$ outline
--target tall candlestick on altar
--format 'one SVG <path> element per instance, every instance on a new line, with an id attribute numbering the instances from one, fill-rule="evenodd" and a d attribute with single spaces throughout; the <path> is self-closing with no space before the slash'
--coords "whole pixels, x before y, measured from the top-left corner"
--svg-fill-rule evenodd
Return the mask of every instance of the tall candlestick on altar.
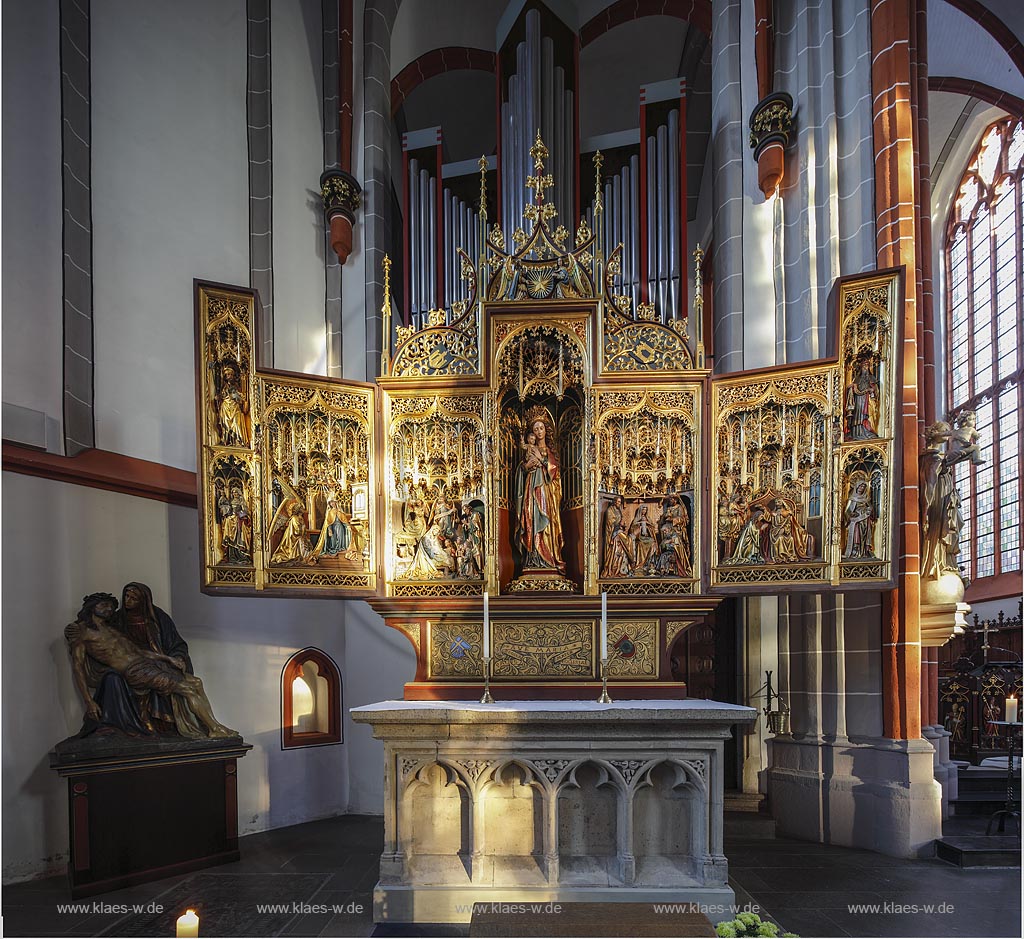
<path id="1" fill-rule="evenodd" d="M 483 596 L 483 657 L 486 659 L 490 658 L 490 640 L 489 595 L 487 591 L 484 591 Z"/>
<path id="2" fill-rule="evenodd" d="M 601 597 L 601 619 L 600 642 L 600 650 L 601 658 L 605 660 L 608 656 L 607 647 L 607 632 L 608 628 L 607 615 L 607 592 L 602 592 Z"/>

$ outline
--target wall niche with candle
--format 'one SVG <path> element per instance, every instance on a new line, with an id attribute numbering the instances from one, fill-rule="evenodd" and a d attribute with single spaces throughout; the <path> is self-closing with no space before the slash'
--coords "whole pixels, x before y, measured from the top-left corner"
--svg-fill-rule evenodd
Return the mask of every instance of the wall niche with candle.
<path id="1" fill-rule="evenodd" d="M 321 650 L 311 647 L 294 653 L 282 670 L 282 749 L 343 743 L 342 728 L 342 681 L 339 668 L 331 658 Z"/>

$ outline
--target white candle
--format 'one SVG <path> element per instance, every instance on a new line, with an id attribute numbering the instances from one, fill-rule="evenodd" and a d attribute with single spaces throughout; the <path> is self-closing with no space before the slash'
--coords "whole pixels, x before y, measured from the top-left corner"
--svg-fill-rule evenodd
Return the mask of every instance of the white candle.
<path id="1" fill-rule="evenodd" d="M 601 658 L 604 659 L 608 657 L 607 644 L 607 631 L 608 627 L 607 618 L 607 592 L 602 592 L 601 599 L 602 604 L 601 611 L 601 632 L 600 636 Z"/>
<path id="2" fill-rule="evenodd" d="M 1018 719 L 1018 703 L 1016 697 L 1012 695 L 1006 699 L 1005 708 L 1006 721 L 1012 723 L 1016 723 Z"/>
<path id="3" fill-rule="evenodd" d="M 199 918 L 193 909 L 189 909 L 183 914 L 176 919 L 176 936 L 179 939 L 191 939 L 199 936 Z"/>
<path id="4" fill-rule="evenodd" d="M 486 659 L 490 657 L 490 632 L 489 609 L 489 594 L 485 591 L 483 594 L 483 657 Z"/>

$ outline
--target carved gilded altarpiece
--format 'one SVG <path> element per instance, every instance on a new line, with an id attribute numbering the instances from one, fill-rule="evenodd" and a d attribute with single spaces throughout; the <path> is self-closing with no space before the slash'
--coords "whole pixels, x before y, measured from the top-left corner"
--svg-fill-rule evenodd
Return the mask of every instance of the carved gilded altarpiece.
<path id="1" fill-rule="evenodd" d="M 482 597 L 488 593 L 494 683 L 522 694 L 587 695 L 599 678 L 600 594 L 609 594 L 609 678 L 639 694 L 683 695 L 672 652 L 689 628 L 704 628 L 722 594 L 887 584 L 892 581 L 898 274 L 882 273 L 842 282 L 836 287 L 836 358 L 736 375 L 711 376 L 705 365 L 699 269 L 692 315 L 639 302 L 634 310 L 622 286 L 621 245 L 605 245 L 585 219 L 572 232 L 558 221 L 547 197 L 546 150 L 538 138 L 523 223 L 509 238 L 489 221 L 481 200 L 481 256 L 458 255 L 469 298 L 430 312 L 420 328 L 398 321 L 386 299 L 380 375 L 373 384 L 279 373 L 256 363 L 256 300 L 251 290 L 197 283 L 197 353 L 203 589 L 222 592 L 364 597 L 410 640 L 417 653 L 417 674 L 406 694 L 471 696 L 479 688 L 483 651 Z M 596 162 L 596 210 L 600 212 L 600 162 Z M 385 297 L 390 298 L 390 264 L 385 260 Z"/>

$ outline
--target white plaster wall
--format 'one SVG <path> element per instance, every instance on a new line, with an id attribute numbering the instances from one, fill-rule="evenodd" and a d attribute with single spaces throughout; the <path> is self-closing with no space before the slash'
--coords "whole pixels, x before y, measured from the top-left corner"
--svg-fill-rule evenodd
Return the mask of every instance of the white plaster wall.
<path id="1" fill-rule="evenodd" d="M 59 423 L 62 417 L 62 244 L 59 8 L 57 0 L 40 0 L 34 3 L 4 3 L 2 14 L 2 99 L 4 188 L 2 206 L 3 401 L 41 412 Z"/>
<path id="2" fill-rule="evenodd" d="M 133 0 L 97 0 L 92 6 L 93 191 L 96 366 L 96 435 L 97 447 L 191 470 L 195 468 L 193 277 L 236 284 L 248 284 L 248 193 L 245 95 L 246 73 L 245 0 L 183 0 L 174 4 L 138 3 Z"/>
<path id="3" fill-rule="evenodd" d="M 930 75 L 978 80 L 998 89 L 1019 96 L 1024 96 L 1024 78 L 1005 51 L 986 30 L 970 17 L 943 0 L 930 0 L 927 7 L 928 21 L 928 70 Z M 1016 27 L 1019 34 L 1023 17 L 1018 6 L 1015 16 L 1004 19 L 1004 23 L 1012 29 Z"/>
<path id="4" fill-rule="evenodd" d="M 341 666 L 344 682 L 350 680 L 345 658 L 344 605 L 338 601 L 247 599 L 202 596 L 198 589 L 198 524 L 195 510 L 108 492 L 4 472 L 3 561 L 3 881 L 7 882 L 54 870 L 67 858 L 66 785 L 48 768 L 47 753 L 53 745 L 80 728 L 83 708 L 73 685 L 71 668 L 63 637 L 64 626 L 74 618 L 86 593 L 104 589 L 119 596 L 124 584 L 137 579 L 152 587 L 155 602 L 169 612 L 189 646 L 196 672 L 203 679 L 218 718 L 239 731 L 254 748 L 239 764 L 239 829 L 242 834 L 339 814 L 348 805 L 347 768 L 349 744 L 283 751 L 280 746 L 280 673 L 289 655 L 310 644 L 324 650 Z M 352 703 L 346 683 L 343 705 Z"/>
<path id="5" fill-rule="evenodd" d="M 424 53 L 443 46 L 462 46 L 492 50 L 496 48 L 496 30 L 499 18 L 508 4 L 503 0 L 445 0 L 443 5 L 433 0 L 403 0 L 399 8 L 392 33 L 391 56 L 391 78 L 397 75 L 403 67 Z"/>
<path id="6" fill-rule="evenodd" d="M 390 628 L 363 601 L 352 601 L 347 604 L 345 620 L 345 648 L 349 667 L 346 673 L 346 708 L 403 698 L 403 685 L 415 677 L 416 658 L 410 641 L 398 630 Z M 354 723 L 346 712 L 345 734 L 349 759 L 349 812 L 380 815 L 383 811 L 383 743 L 373 738 L 369 725 Z"/>
<path id="7" fill-rule="evenodd" d="M 271 5 L 271 67 L 273 155 L 274 365 L 279 369 L 325 375 L 327 371 L 325 322 L 324 221 L 318 181 L 324 168 L 322 106 L 323 48 L 321 0 L 275 0 Z"/>
<path id="8" fill-rule="evenodd" d="M 743 327 L 743 369 L 753 369 L 777 364 L 776 297 L 773 261 L 774 238 L 773 223 L 776 198 L 766 201 L 757 183 L 757 167 L 748 148 L 743 164 L 743 275 L 742 279 L 744 308 Z M 756 67 L 752 49 L 755 23 L 752 4 L 746 3 L 741 8 L 741 33 L 743 44 L 750 47 L 741 58 L 741 92 L 744 114 L 750 115 L 758 100 Z"/>

